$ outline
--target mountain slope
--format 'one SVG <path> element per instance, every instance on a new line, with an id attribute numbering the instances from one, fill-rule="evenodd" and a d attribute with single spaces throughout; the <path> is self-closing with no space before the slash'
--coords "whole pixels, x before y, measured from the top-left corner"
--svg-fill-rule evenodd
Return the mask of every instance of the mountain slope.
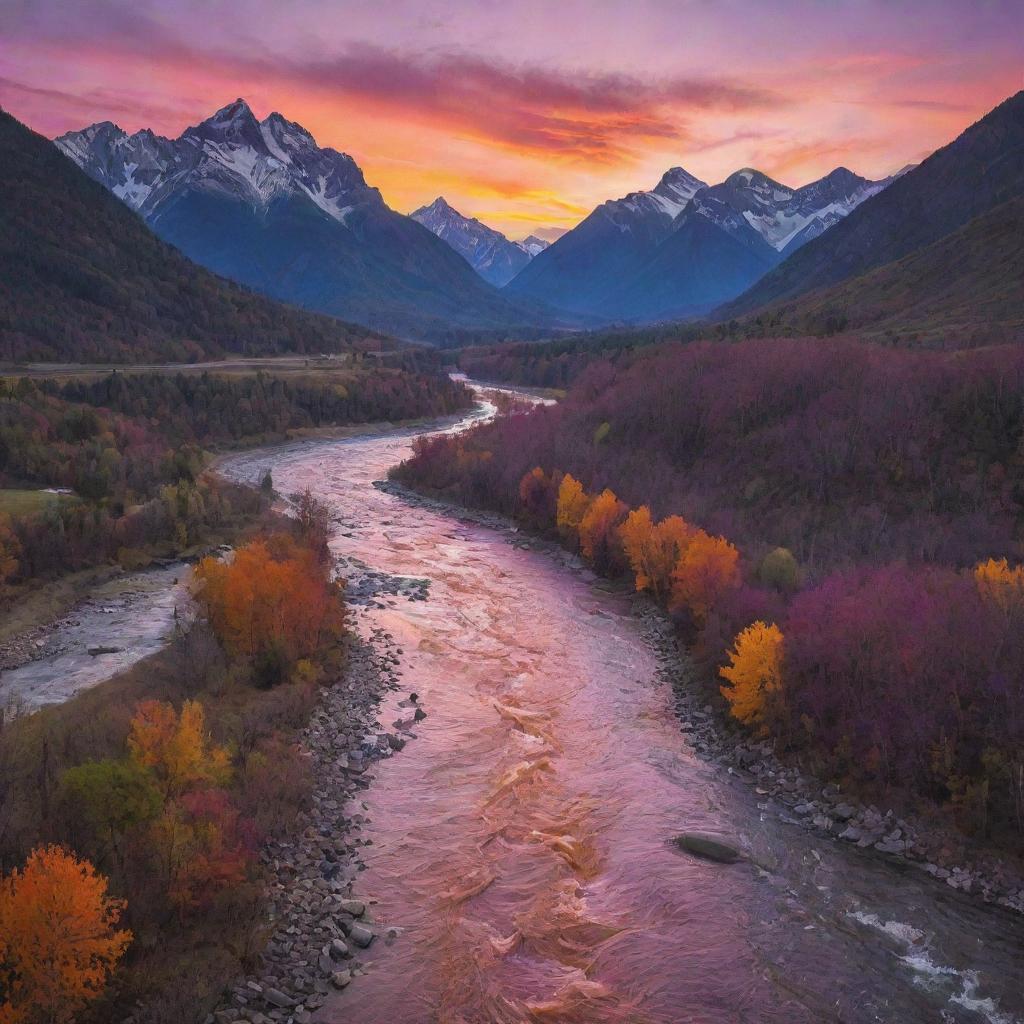
<path id="1" fill-rule="evenodd" d="M 348 155 L 318 145 L 308 131 L 275 113 L 260 122 L 240 98 L 172 141 L 142 131 L 130 136 L 108 122 L 60 137 L 56 144 L 85 170 L 142 215 L 156 232 L 202 265 L 274 297 L 312 309 L 411 337 L 443 342 L 459 329 L 502 331 L 553 327 L 556 316 L 505 296 L 482 280 L 450 247 L 417 222 L 390 209 Z"/>
<path id="2" fill-rule="evenodd" d="M 234 352 L 254 355 L 281 352 L 315 352 L 380 347 L 380 340 L 361 328 L 280 305 L 224 280 L 188 261 L 177 251 L 158 239 L 136 215 L 83 173 L 45 139 L 0 110 L 0 279 L 0 358 L 9 360 L 116 361 L 199 359 Z"/>
<path id="3" fill-rule="evenodd" d="M 672 168 L 652 191 L 631 193 L 624 198 L 603 203 L 578 225 L 536 256 L 506 288 L 506 292 L 523 296 L 561 308 L 585 313 L 597 311 L 610 291 L 634 274 L 650 257 L 659 244 L 670 234 L 676 217 L 704 184 L 681 168 Z"/>
<path id="4" fill-rule="evenodd" d="M 503 287 L 530 261 L 531 255 L 524 247 L 511 241 L 504 235 L 474 218 L 466 217 L 450 206 L 441 196 L 433 202 L 410 213 L 411 218 L 430 230 L 466 260 L 481 277 L 496 287 Z"/>
<path id="5" fill-rule="evenodd" d="M 958 137 L 864 203 L 841 223 L 800 249 L 738 299 L 715 312 L 723 320 L 783 301 L 861 274 L 902 257 L 945 236 L 994 207 L 1024 193 L 1024 92 L 1020 92 L 1000 105 Z"/>
<path id="6" fill-rule="evenodd" d="M 710 218 L 694 204 L 682 213 L 675 229 L 634 276 L 620 288 L 611 292 L 600 309 L 611 315 L 642 321 L 677 319 L 702 313 L 730 296 L 736 295 L 759 278 L 777 262 L 778 254 L 759 234 L 742 219 L 729 230 Z"/>
<path id="7" fill-rule="evenodd" d="M 1024 196 L 998 206 L 950 234 L 898 260 L 854 278 L 779 305 L 770 316 L 767 333 L 816 334 L 855 332 L 860 336 L 901 343 L 939 347 L 954 347 L 1024 340 Z"/>

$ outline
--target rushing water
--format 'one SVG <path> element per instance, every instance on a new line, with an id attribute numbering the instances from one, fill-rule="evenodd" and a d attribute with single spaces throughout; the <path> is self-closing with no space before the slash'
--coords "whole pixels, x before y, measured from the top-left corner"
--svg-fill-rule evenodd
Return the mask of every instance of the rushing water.
<path id="1" fill-rule="evenodd" d="M 254 479 L 271 466 L 276 487 L 286 493 L 310 487 L 345 524 L 333 540 L 334 551 L 389 573 L 431 580 L 427 602 L 399 601 L 367 612 L 360 627 L 384 626 L 402 646 L 404 681 L 429 713 L 413 743 L 373 770 L 360 895 L 371 897 L 377 924 L 398 929 L 396 941 L 372 946 L 368 974 L 330 1000 L 317 1017 L 321 1022 L 483 1024 L 487 1022 L 723 1022 L 1012 1022 L 1024 1020 L 1024 922 L 1007 912 L 982 906 L 916 871 L 809 835 L 727 772 L 696 757 L 677 725 L 667 687 L 656 678 L 656 661 L 624 599 L 594 588 L 588 573 L 572 571 L 545 555 L 511 546 L 506 536 L 410 505 L 371 486 L 410 451 L 410 435 L 306 442 L 232 457 L 223 472 L 238 479 Z M 713 830 L 738 837 L 751 859 L 725 867 L 679 853 L 670 840 L 683 829 Z M 401 714 L 389 706 L 381 716 L 386 725 Z"/>

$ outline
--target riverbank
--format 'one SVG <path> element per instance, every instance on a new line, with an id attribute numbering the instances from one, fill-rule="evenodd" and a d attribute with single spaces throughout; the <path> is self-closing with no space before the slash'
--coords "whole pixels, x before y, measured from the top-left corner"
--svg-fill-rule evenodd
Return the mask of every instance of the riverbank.
<path id="1" fill-rule="evenodd" d="M 658 655 L 660 677 L 672 687 L 679 724 L 692 748 L 701 758 L 751 787 L 759 799 L 758 807 L 799 828 L 896 863 L 904 863 L 952 889 L 1019 913 L 1024 913 L 1024 870 L 1005 858 L 977 846 L 962 835 L 910 813 L 902 814 L 859 800 L 836 785 L 801 771 L 799 767 L 776 755 L 773 743 L 758 741 L 736 727 L 718 707 L 666 615 L 644 595 L 632 595 L 633 610 L 642 622 L 646 638 Z M 544 553 L 565 566 L 582 572 L 596 583 L 599 578 L 579 559 L 554 542 L 525 532 L 517 523 L 502 514 L 476 510 L 414 491 L 393 481 L 380 481 L 374 486 L 411 504 L 505 534 L 508 543 Z"/>
<path id="2" fill-rule="evenodd" d="M 345 988 L 363 973 L 362 957 L 376 943 L 394 941 L 394 930 L 381 930 L 374 920 L 372 901 L 360 897 L 356 880 L 363 867 L 361 830 L 368 820 L 359 795 L 370 786 L 372 765 L 400 751 L 415 735 L 416 716 L 425 714 L 411 694 L 398 703 L 408 712 L 388 730 L 376 718 L 384 694 L 401 690 L 398 667 L 400 650 L 385 630 L 374 629 L 368 639 L 352 638 L 345 674 L 334 686 L 322 687 L 308 723 L 297 738 L 312 771 L 312 798 L 309 810 L 301 812 L 290 835 L 267 843 L 260 854 L 268 877 L 268 916 L 272 932 L 259 958 L 259 968 L 236 980 L 224 1005 L 206 1018 L 208 1024 L 286 1022 L 307 1024 L 331 991 Z"/>

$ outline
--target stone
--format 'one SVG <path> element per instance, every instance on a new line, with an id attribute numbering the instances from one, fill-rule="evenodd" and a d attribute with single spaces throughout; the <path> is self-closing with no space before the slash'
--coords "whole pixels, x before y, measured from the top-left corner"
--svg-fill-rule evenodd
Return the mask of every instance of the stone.
<path id="1" fill-rule="evenodd" d="M 329 955 L 335 960 L 339 960 L 347 958 L 350 954 L 349 949 L 345 942 L 340 939 L 336 938 L 329 943 Z"/>
<path id="2" fill-rule="evenodd" d="M 361 917 L 365 912 L 365 905 L 363 901 L 352 899 L 344 899 L 339 902 L 339 909 L 343 912 L 351 915 L 355 917 Z"/>
<path id="3" fill-rule="evenodd" d="M 853 806 L 847 803 L 841 803 L 832 808 L 832 816 L 839 821 L 847 821 L 855 816 L 856 810 Z"/>
<path id="4" fill-rule="evenodd" d="M 720 837 L 698 832 L 685 832 L 676 837 L 675 841 L 683 850 L 703 858 L 722 863 L 733 863 L 740 859 L 741 853 L 737 847 L 728 841 Z"/>
<path id="5" fill-rule="evenodd" d="M 350 970 L 342 970 L 334 973 L 331 978 L 331 982 L 334 987 L 338 989 L 342 989 L 348 986 L 352 980 L 352 974 Z"/>
<path id="6" fill-rule="evenodd" d="M 365 925 L 357 922 L 352 924 L 349 931 L 349 937 L 356 945 L 362 948 L 366 948 L 372 943 L 375 936 L 373 931 Z"/>
<path id="7" fill-rule="evenodd" d="M 266 989 L 264 993 L 264 997 L 268 1003 L 279 1008 L 289 1008 L 296 1004 L 292 999 L 279 990 L 271 987 Z"/>

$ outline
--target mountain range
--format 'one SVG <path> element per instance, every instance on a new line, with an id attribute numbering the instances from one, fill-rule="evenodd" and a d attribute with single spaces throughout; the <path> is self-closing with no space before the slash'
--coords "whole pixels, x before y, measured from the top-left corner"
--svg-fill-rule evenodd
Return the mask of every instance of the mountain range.
<path id="1" fill-rule="evenodd" d="M 842 167 L 801 188 L 792 189 L 749 167 L 736 172 L 719 184 L 710 186 L 678 166 L 667 172 L 653 190 L 606 202 L 522 270 L 507 290 L 559 307 L 612 320 L 651 321 L 697 315 L 740 293 L 793 252 L 840 221 L 860 204 L 886 187 L 892 179 L 870 181 Z"/>
<path id="2" fill-rule="evenodd" d="M 794 254 L 745 293 L 716 312 L 718 318 L 734 317 L 783 303 L 857 277 L 930 246 L 998 206 L 1024 194 L 1024 92 L 1020 92 L 999 105 L 946 146 L 903 175 L 893 185 Z M 955 259 L 943 272 L 946 276 L 959 273 Z"/>
<path id="3" fill-rule="evenodd" d="M 460 331 L 526 334 L 559 326 L 559 317 L 531 302 L 504 295 L 481 278 L 454 250 L 413 219 L 391 210 L 349 155 L 318 145 L 306 129 L 274 112 L 260 122 L 240 98 L 172 140 L 144 130 L 130 135 L 108 121 L 59 137 L 56 145 L 86 172 L 143 217 L 155 233 L 201 265 L 277 299 L 407 337 L 443 342 L 457 338 Z"/>
<path id="4" fill-rule="evenodd" d="M 256 355 L 333 352 L 380 348 L 394 344 L 360 327 L 279 304 L 223 279 L 193 263 L 154 235 L 144 222 L 59 152 L 50 142 L 0 110 L 0 359 L 12 361 L 39 360 L 92 362 L 189 361 L 219 356 L 229 352 Z"/>
<path id="5" fill-rule="evenodd" d="M 530 236 L 521 242 L 510 241 L 505 235 L 474 218 L 468 218 L 450 206 L 443 197 L 439 197 L 430 204 L 418 209 L 409 215 L 444 241 L 460 255 L 487 281 L 499 288 L 511 281 L 533 257 L 548 247 L 548 243 L 535 236 Z"/>
<path id="6" fill-rule="evenodd" d="M 389 208 L 350 156 L 319 145 L 302 127 L 274 113 L 260 122 L 240 99 L 170 141 L 145 130 L 129 135 L 108 121 L 61 137 L 56 145 L 88 174 L 139 214 L 154 232 L 197 263 L 272 297 L 406 337 L 444 343 L 531 338 L 615 323 L 640 324 L 706 317 L 720 321 L 755 316 L 759 328 L 787 331 L 867 324 L 891 337 L 900 314 L 893 302 L 920 312 L 916 330 L 936 331 L 944 308 L 964 330 L 975 333 L 966 292 L 943 284 L 976 282 L 1013 331 L 1015 294 L 1024 290 L 1011 272 L 1005 303 L 983 241 L 1017 267 L 1013 238 L 990 213 L 1005 205 L 1005 223 L 1018 224 L 1024 185 L 1024 95 L 1018 93 L 919 165 L 875 182 L 841 167 L 801 188 L 791 188 L 750 167 L 712 186 L 678 166 L 668 170 L 654 188 L 600 204 L 588 217 L 549 246 L 536 236 L 517 242 L 454 209 L 441 197 L 407 217 Z M 961 238 L 965 259 L 954 260 L 949 246 Z"/>

